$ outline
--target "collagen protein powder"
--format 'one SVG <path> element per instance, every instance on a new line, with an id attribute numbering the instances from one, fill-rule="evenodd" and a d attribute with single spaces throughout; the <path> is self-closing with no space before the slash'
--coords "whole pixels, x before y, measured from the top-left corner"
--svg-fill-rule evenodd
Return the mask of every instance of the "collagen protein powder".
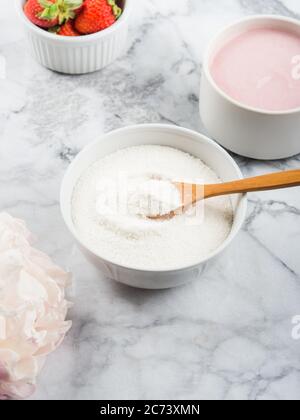
<path id="1" fill-rule="evenodd" d="M 181 206 L 181 198 L 179 192 L 172 182 L 177 181 L 193 182 L 202 184 L 221 182 L 217 175 L 199 159 L 175 149 L 161 146 L 139 146 L 121 150 L 105 157 L 93 164 L 83 173 L 74 189 L 72 203 L 72 215 L 74 224 L 80 236 L 88 247 L 103 258 L 120 265 L 143 270 L 169 270 L 196 264 L 218 248 L 228 236 L 231 230 L 233 221 L 233 212 L 230 198 L 225 196 L 204 200 L 192 209 L 169 220 L 151 220 L 148 216 L 167 213 Z"/>

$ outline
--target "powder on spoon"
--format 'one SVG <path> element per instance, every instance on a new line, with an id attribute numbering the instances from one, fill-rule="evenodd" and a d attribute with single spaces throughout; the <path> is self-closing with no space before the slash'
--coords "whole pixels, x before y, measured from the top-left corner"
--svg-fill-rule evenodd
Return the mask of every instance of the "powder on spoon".
<path id="1" fill-rule="evenodd" d="M 184 214 L 167 221 L 156 221 L 146 218 L 150 214 L 163 214 L 178 208 L 181 204 L 179 190 L 171 183 L 177 180 L 200 183 L 216 183 L 221 181 L 216 174 L 199 159 L 176 149 L 160 146 L 139 146 L 121 150 L 105 157 L 92 165 L 83 173 L 74 189 L 72 203 L 72 212 L 74 224 L 85 243 L 96 253 L 107 259 L 120 265 L 149 270 L 165 270 L 180 266 L 186 266 L 195 264 L 218 248 L 228 236 L 232 227 L 233 213 L 230 198 L 225 196 L 202 201 L 199 205 L 199 214 L 203 214 L 203 218 Z"/>
<path id="2" fill-rule="evenodd" d="M 127 206 L 127 210 L 130 215 L 136 216 L 140 216 L 145 218 L 155 216 L 160 216 L 165 215 L 177 209 L 181 206 L 181 198 L 179 190 L 176 187 L 169 179 L 162 179 L 154 174 L 142 177 L 137 177 L 130 179 L 128 183 L 127 195 L 125 198 L 124 191 L 122 195 L 125 199 L 125 211 Z M 120 192 L 117 187 L 114 191 L 115 196 L 114 200 L 120 201 Z"/>

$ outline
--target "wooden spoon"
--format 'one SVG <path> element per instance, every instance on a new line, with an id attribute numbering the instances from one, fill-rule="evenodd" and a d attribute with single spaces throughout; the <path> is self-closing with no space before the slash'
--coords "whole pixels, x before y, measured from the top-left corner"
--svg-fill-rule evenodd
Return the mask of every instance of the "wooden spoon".
<path id="1" fill-rule="evenodd" d="M 182 203 L 182 207 L 167 214 L 148 217 L 151 219 L 169 219 L 180 213 L 189 207 L 204 199 L 219 196 L 268 190 L 288 188 L 300 186 L 300 170 L 294 170 L 290 171 L 286 171 L 260 176 L 224 183 L 203 185 L 174 182 L 174 184 L 180 191 Z"/>

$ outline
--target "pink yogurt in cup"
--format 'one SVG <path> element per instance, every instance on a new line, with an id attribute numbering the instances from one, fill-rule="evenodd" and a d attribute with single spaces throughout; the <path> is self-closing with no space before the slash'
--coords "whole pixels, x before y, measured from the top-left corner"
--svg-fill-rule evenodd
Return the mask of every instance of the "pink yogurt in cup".
<path id="1" fill-rule="evenodd" d="M 210 71 L 215 82 L 221 90 L 233 99 L 246 106 L 267 111 L 285 111 L 300 108 L 300 35 L 288 29 L 270 28 L 255 28 L 246 30 L 225 43 L 216 53 L 211 63 Z"/>
<path id="2" fill-rule="evenodd" d="M 233 23 L 219 32 L 211 41 L 204 56 L 203 61 L 199 107 L 201 119 L 209 135 L 226 148 L 237 154 L 255 159 L 264 159 L 269 160 L 286 158 L 300 153 L 300 20 L 283 16 L 265 15 L 248 17 Z"/>

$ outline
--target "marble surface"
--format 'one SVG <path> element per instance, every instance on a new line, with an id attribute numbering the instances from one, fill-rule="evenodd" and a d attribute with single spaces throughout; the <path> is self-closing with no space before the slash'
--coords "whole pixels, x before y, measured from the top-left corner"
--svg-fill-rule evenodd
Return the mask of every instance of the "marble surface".
<path id="1" fill-rule="evenodd" d="M 0 207 L 18 217 L 24 218 L 38 238 L 38 246 L 74 273 L 74 284 L 70 294 L 75 304 L 69 315 L 75 325 L 59 350 L 50 357 L 39 379 L 38 390 L 32 399 L 250 399 L 300 399 L 300 342 L 292 338 L 292 318 L 300 312 L 300 263 L 299 252 L 300 230 L 300 190 L 290 190 L 251 195 L 247 221 L 238 238 L 200 281 L 181 288 L 160 292 L 140 291 L 121 286 L 101 277 L 83 258 L 64 225 L 59 210 L 59 188 L 62 177 L 69 163 L 84 146 L 102 133 L 134 123 L 158 122 L 176 124 L 204 132 L 198 113 L 198 97 L 202 53 L 207 42 L 217 29 L 239 17 L 255 13 L 274 13 L 300 18 L 300 4 L 298 0 L 218 0 L 139 0 L 132 20 L 128 54 L 103 71 L 92 75 L 73 77 L 55 74 L 39 66 L 30 56 L 25 47 L 22 30 L 16 18 L 11 0 L 2 0 L 0 22 L 0 56 L 7 61 L 6 79 L 0 80 Z M 245 175 L 255 175 L 271 170 L 300 168 L 300 157 L 266 163 L 235 157 Z"/>

